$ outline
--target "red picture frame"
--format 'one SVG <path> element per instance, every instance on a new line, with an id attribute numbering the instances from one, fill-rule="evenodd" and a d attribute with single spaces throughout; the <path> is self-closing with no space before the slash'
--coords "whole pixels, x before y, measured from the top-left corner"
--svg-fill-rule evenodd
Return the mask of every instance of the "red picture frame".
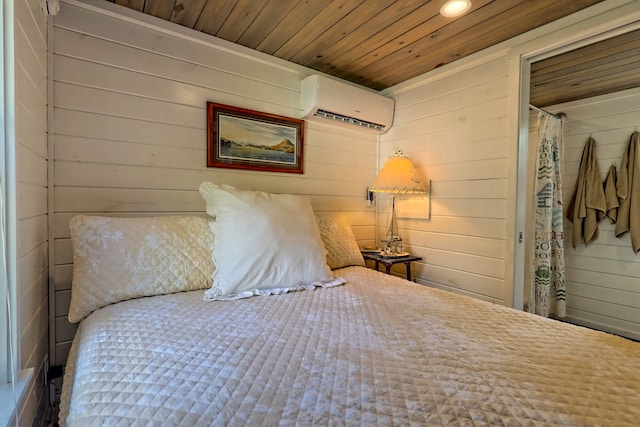
<path id="1" fill-rule="evenodd" d="M 274 172 L 296 173 L 300 174 L 304 173 L 303 165 L 304 133 L 304 120 L 291 118 L 207 101 L 207 167 L 227 168 Z"/>

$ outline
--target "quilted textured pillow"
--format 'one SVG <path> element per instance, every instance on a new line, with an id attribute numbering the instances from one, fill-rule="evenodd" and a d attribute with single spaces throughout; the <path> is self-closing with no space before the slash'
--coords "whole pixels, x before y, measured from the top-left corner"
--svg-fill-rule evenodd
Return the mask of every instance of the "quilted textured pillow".
<path id="1" fill-rule="evenodd" d="M 347 218 L 344 215 L 316 214 L 316 219 L 319 229 L 321 237 L 327 251 L 327 264 L 332 269 L 350 266 L 365 266 L 365 262 L 363 258 L 358 245 Z"/>
<path id="2" fill-rule="evenodd" d="M 209 182 L 202 182 L 200 192 L 206 203 L 207 213 L 216 219 L 209 222 L 215 235 L 214 258 L 216 268 L 213 278 L 213 287 L 205 292 L 205 300 L 221 300 L 236 299 L 259 295 L 279 294 L 294 290 L 312 289 L 317 286 L 328 287 L 344 283 L 343 279 L 335 279 L 326 263 L 326 254 L 310 204 L 306 198 L 287 194 L 276 194 L 254 191 L 240 191 L 227 185 L 219 186 Z"/>
<path id="3" fill-rule="evenodd" d="M 188 216 L 172 216 L 132 218 L 105 217 L 79 215 L 69 221 L 74 259 L 71 302 L 68 317 L 70 322 L 78 322 L 96 309 L 124 300 L 146 296 L 209 288 L 215 267 L 212 260 L 213 236 L 206 217 Z"/>

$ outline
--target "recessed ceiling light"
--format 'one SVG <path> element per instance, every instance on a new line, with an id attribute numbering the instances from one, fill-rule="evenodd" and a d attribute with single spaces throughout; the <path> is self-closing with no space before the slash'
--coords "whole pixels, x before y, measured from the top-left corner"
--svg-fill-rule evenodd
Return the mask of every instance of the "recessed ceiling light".
<path id="1" fill-rule="evenodd" d="M 467 12 L 471 7 L 471 0 L 449 0 L 441 7 L 440 12 L 443 16 L 448 17 L 456 17 L 461 15 Z"/>

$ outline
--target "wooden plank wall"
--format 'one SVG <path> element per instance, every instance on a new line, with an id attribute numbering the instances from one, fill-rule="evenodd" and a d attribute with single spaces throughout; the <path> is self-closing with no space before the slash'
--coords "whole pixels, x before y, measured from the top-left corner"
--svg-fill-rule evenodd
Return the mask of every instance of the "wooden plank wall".
<path id="1" fill-rule="evenodd" d="M 571 244 L 571 223 L 565 220 L 565 251 L 567 290 L 567 320 L 583 325 L 616 333 L 636 339 L 640 338 L 640 257 L 632 251 L 629 233 L 616 239 L 614 231 L 615 226 L 605 219 L 599 224 L 599 237 L 587 246 L 581 244 L 574 250 Z M 596 142 L 596 155 L 603 181 L 612 163 L 620 168 L 622 155 L 633 132 L 640 129 L 640 87 L 629 90 L 548 107 L 549 111 L 566 113 L 564 155 L 562 178 L 563 198 L 566 207 L 569 203 L 577 178 L 582 151 L 590 135 Z"/>
<path id="2" fill-rule="evenodd" d="M 380 160 L 381 164 L 399 148 L 412 160 L 424 178 L 432 180 L 432 208 L 430 220 L 412 219 L 399 219 L 399 226 L 408 249 L 413 253 L 424 258 L 415 268 L 417 282 L 508 305 L 511 301 L 505 301 L 505 269 L 508 217 L 507 205 L 508 163 L 508 130 L 510 117 L 507 111 L 508 100 L 507 59 L 502 56 L 408 91 L 397 93 L 389 92 L 396 100 L 396 113 L 394 125 L 389 132 L 381 137 Z M 380 233 L 386 232 L 386 212 L 381 209 Z"/>
<path id="3" fill-rule="evenodd" d="M 366 207 L 365 190 L 375 177 L 377 162 L 377 136 L 360 132 L 345 132 L 344 128 L 307 121 L 305 140 L 305 171 L 303 175 L 206 168 L 206 100 L 298 118 L 299 81 L 312 71 L 204 35 L 191 33 L 174 25 L 105 2 L 104 10 L 117 10 L 140 21 L 119 18 L 75 3 L 66 3 L 54 22 L 54 187 L 55 299 L 56 363 L 64 363 L 76 327 L 66 321 L 72 276 L 72 251 L 67 222 L 75 215 L 85 213 L 111 215 L 200 214 L 204 212 L 204 204 L 197 190 L 202 181 L 231 184 L 239 188 L 308 195 L 316 211 L 347 213 L 360 244 L 372 243 L 375 231 L 375 209 Z"/>
<path id="4" fill-rule="evenodd" d="M 48 350 L 48 287 L 47 182 L 47 20 L 40 10 L 40 2 L 36 0 L 15 2 L 15 94 L 17 202 L 18 278 L 18 324 L 20 351 L 19 368 L 33 368 L 36 376 L 27 391 L 27 397 L 18 415 L 20 425 L 30 425 L 35 422 L 36 411 L 39 405 L 49 403 L 45 400 L 43 381 L 43 363 L 46 359 Z"/>

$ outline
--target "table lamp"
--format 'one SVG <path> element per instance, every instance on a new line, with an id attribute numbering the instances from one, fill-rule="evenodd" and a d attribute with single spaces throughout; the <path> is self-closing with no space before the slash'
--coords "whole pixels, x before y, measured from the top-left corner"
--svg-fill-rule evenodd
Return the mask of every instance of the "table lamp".
<path id="1" fill-rule="evenodd" d="M 428 189 L 425 183 L 418 175 L 413 164 L 409 158 L 404 156 L 401 151 L 397 151 L 394 156 L 390 157 L 381 169 L 369 190 L 369 191 L 381 193 L 389 193 L 392 206 L 391 211 L 391 219 L 385 237 L 382 241 L 385 245 L 382 255 L 389 256 L 406 256 L 402 246 L 402 239 L 399 233 L 395 203 L 395 198 L 397 194 L 419 194 L 426 193 Z"/>

